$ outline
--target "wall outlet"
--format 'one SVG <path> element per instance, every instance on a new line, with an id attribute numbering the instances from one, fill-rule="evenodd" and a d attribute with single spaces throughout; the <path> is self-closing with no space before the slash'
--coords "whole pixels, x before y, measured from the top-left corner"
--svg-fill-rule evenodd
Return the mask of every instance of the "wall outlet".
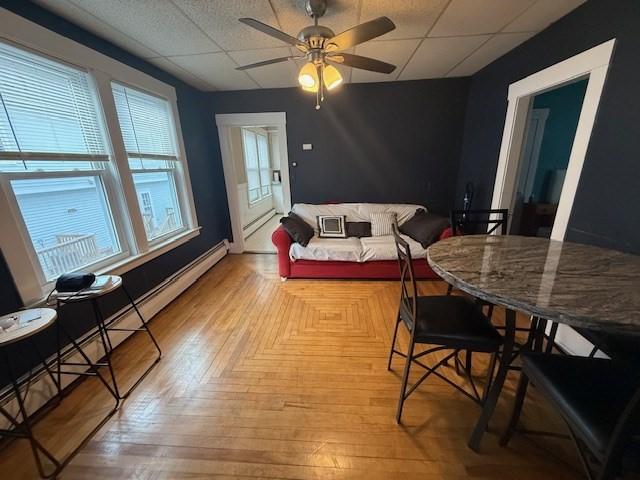
<path id="1" fill-rule="evenodd" d="M 312 144 L 308 143 L 306 143 L 302 145 L 302 149 L 306 151 L 307 150 L 312 150 Z"/>

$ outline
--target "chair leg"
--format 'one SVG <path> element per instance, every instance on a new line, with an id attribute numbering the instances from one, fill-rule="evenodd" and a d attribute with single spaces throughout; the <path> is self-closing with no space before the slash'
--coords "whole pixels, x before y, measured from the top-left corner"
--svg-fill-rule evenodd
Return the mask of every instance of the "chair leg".
<path id="1" fill-rule="evenodd" d="M 497 352 L 491 354 L 490 360 L 488 368 L 486 381 L 486 385 L 484 389 L 482 402 L 486 401 L 486 399 L 490 390 L 493 380 L 497 358 Z"/>
<path id="2" fill-rule="evenodd" d="M 398 314 L 394 331 L 392 339 L 391 347 L 389 355 L 388 362 L 387 370 L 391 370 L 391 365 L 395 347 L 399 325 L 401 321 L 400 313 L 398 313 Z"/>
<path id="3" fill-rule="evenodd" d="M 472 351 L 467 349 L 465 357 L 465 368 L 467 373 L 469 377 L 471 377 L 472 367 Z"/>
<path id="4" fill-rule="evenodd" d="M 451 295 L 453 288 L 453 287 L 450 283 L 447 288 L 446 296 L 447 295 Z"/>
<path id="5" fill-rule="evenodd" d="M 514 434 L 519 421 L 526 394 L 529 381 L 527 376 L 523 373 L 521 374 L 516 392 L 513 408 L 508 425 L 500 440 L 500 446 L 506 446 Z"/>
<path id="6" fill-rule="evenodd" d="M 406 389 L 408 381 L 409 374 L 412 361 L 414 348 L 415 344 L 414 339 L 412 333 L 406 357 L 406 361 L 404 369 L 399 400 L 396 417 L 396 421 L 399 425 L 401 422 L 401 418 L 403 407 L 404 402 L 406 398 Z"/>
<path id="7" fill-rule="evenodd" d="M 549 354 L 552 353 L 553 348 L 555 343 L 555 339 L 557 334 L 559 324 L 556 322 L 552 322 L 549 334 L 547 341 L 547 344 L 545 349 L 545 353 Z"/>

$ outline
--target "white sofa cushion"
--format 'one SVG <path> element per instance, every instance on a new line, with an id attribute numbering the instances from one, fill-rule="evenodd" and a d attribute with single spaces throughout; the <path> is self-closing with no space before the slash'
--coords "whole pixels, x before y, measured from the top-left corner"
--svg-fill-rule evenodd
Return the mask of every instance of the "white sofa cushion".
<path id="1" fill-rule="evenodd" d="M 315 233 L 318 234 L 317 215 L 346 215 L 346 222 L 370 222 L 371 213 L 376 212 L 394 212 L 397 216 L 397 221 L 399 226 L 411 218 L 415 213 L 416 209 L 421 208 L 426 210 L 426 207 L 420 205 L 406 204 L 388 204 L 366 203 L 354 203 L 322 204 L 322 205 L 298 203 L 293 205 L 292 210 L 307 223 L 314 228 Z"/>
<path id="2" fill-rule="evenodd" d="M 289 256 L 292 261 L 301 260 L 358 262 L 393 260 L 397 260 L 397 253 L 393 235 L 387 236 L 339 239 L 313 237 L 306 247 L 294 242 L 290 247 Z M 409 244 L 413 259 L 425 258 L 427 252 L 419 243 L 405 235 L 401 235 Z"/>
<path id="3" fill-rule="evenodd" d="M 391 260 L 397 260 L 397 252 L 393 235 L 386 236 L 370 237 L 361 238 L 362 249 L 361 262 Z M 413 259 L 426 258 L 426 250 L 417 242 L 405 235 L 400 235 L 409 245 L 411 253 Z"/>
<path id="4" fill-rule="evenodd" d="M 335 239 L 318 237 L 318 227 L 316 217 L 320 215 L 345 215 L 347 222 L 371 222 L 371 213 L 377 212 L 396 213 L 398 226 L 412 218 L 418 208 L 427 209 L 423 206 L 410 204 L 346 203 L 316 205 L 299 203 L 292 206 L 292 211 L 314 228 L 316 234 L 305 248 L 296 242 L 290 246 L 289 256 L 292 261 L 301 260 L 358 262 L 389 260 L 398 260 L 393 235 L 374 237 Z M 407 236 L 401 235 L 410 245 L 412 255 L 415 259 L 426 256 L 426 250 L 417 242 Z"/>
<path id="5" fill-rule="evenodd" d="M 394 212 L 373 212 L 370 214 L 371 228 L 371 235 L 374 237 L 393 235 L 393 226 L 397 224 L 397 214 Z"/>
<path id="6" fill-rule="evenodd" d="M 362 245 L 359 239 L 354 237 L 337 239 L 329 238 L 321 238 L 314 236 L 305 248 L 298 243 L 292 243 L 289 252 L 289 256 L 292 261 L 301 260 L 334 261 L 360 262 L 362 257 Z"/>

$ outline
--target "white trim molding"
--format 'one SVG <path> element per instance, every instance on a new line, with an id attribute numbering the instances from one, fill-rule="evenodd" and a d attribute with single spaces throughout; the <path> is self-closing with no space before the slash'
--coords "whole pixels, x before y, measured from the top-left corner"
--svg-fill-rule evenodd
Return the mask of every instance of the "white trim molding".
<path id="1" fill-rule="evenodd" d="M 244 249 L 244 240 L 240 206 L 236 187 L 236 173 L 232 153 L 232 149 L 229 139 L 229 131 L 231 127 L 264 126 L 273 126 L 278 128 L 278 144 L 281 157 L 281 163 L 280 167 L 283 196 L 284 211 L 288 212 L 291 208 L 291 198 L 286 128 L 286 112 L 261 112 L 259 113 L 248 113 L 216 114 L 215 119 L 219 137 L 221 154 L 222 159 L 233 238 L 230 248 L 230 253 L 242 253 Z"/>
<path id="2" fill-rule="evenodd" d="M 509 86 L 508 95 L 508 105 L 493 193 L 492 208 L 511 208 L 516 186 L 519 163 L 528 114 L 533 96 L 583 78 L 588 78 L 588 83 L 578 123 L 551 237 L 556 240 L 564 239 L 601 96 L 603 91 L 607 73 L 613 54 L 616 39 L 612 39 L 604 43 L 531 75 Z"/>

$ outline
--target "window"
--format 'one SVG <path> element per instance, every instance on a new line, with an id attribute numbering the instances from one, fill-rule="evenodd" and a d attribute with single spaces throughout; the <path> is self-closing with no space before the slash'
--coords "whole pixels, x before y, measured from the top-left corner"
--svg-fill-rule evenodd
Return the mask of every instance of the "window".
<path id="1" fill-rule="evenodd" d="M 19 50 L 0 43 L 0 170 L 21 214 L 22 226 L 27 232 L 40 267 L 43 282 L 50 281 L 67 271 L 79 269 L 121 255 L 123 251 L 112 217 L 110 203 L 104 186 L 108 176 L 109 153 L 106 149 L 100 117 L 87 73 Z"/>
<path id="2" fill-rule="evenodd" d="M 249 203 L 255 203 L 271 195 L 271 176 L 270 167 L 269 144 L 267 135 L 262 133 L 247 129 L 242 129 L 243 139 L 244 157 L 247 180 Z"/>
<path id="3" fill-rule="evenodd" d="M 143 217 L 145 232 L 149 241 L 156 241 L 183 227 L 174 175 L 174 170 L 178 161 L 178 153 L 174 138 L 170 106 L 166 100 L 114 83 L 112 87 L 119 121 L 131 171 L 133 175 L 133 182 L 140 199 L 139 206 Z"/>
<path id="4" fill-rule="evenodd" d="M 197 232 L 188 182 L 188 175 L 178 139 L 178 130 L 174 122 L 175 101 L 118 83 L 103 72 L 89 71 L 0 42 L 0 207 L 6 211 L 0 220 L 0 242 L 17 284 L 30 284 L 28 295 L 21 290 L 24 302 L 33 301 L 45 294 L 49 284 L 62 273 L 84 269 L 91 271 L 109 271 L 113 265 L 138 259 L 178 242 L 184 234 Z M 112 95 L 113 102 L 104 100 L 106 95 Z"/>

